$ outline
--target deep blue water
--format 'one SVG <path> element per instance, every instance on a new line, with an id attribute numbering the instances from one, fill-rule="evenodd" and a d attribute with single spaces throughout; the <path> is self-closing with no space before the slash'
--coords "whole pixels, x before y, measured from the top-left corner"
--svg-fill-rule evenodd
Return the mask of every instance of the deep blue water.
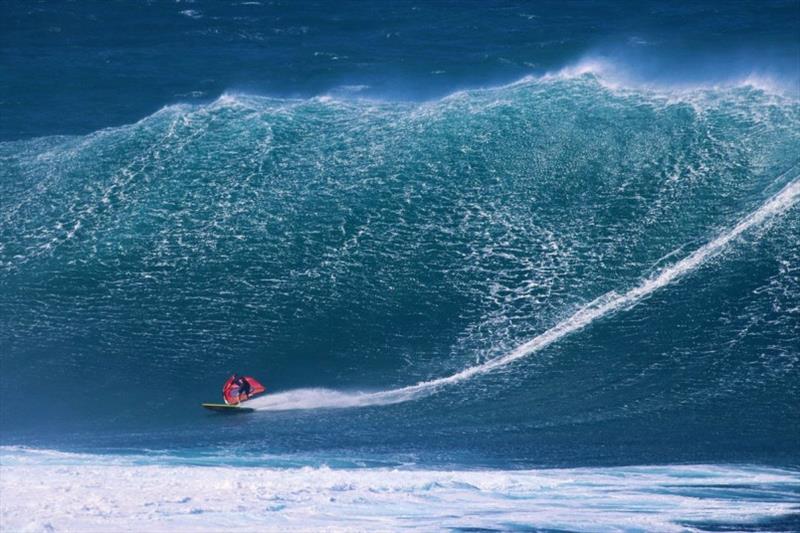
<path id="1" fill-rule="evenodd" d="M 2 3 L 0 40 L 0 443 L 87 450 L 159 450 L 195 454 L 321 458 L 325 463 L 527 466 L 569 466 L 684 462 L 797 464 L 800 436 L 800 211 L 796 206 L 800 176 L 800 2 L 695 3 L 676 6 L 669 2 L 390 3 L 200 2 L 169 3 Z M 198 403 L 217 400 L 222 381 L 233 371 L 260 377 L 286 410 L 271 404 L 247 418 L 205 414 Z M 633 290 L 631 298 L 584 321 L 579 310 Z M 408 391 L 403 388 L 478 367 L 474 374 Z M 555 341 L 520 351 L 527 341 L 556 331 Z M 648 279 L 678 270 L 682 271 L 651 291 Z M 696 251 L 709 250 L 691 265 L 680 263 Z"/>
<path id="2" fill-rule="evenodd" d="M 797 91 L 800 68 L 797 1 L 748 2 L 578 1 L 505 2 L 455 1 L 419 2 L 248 2 L 113 2 L 94 0 L 75 2 L 3 1 L 0 22 L 0 141 L 60 134 L 81 134 L 137 121 L 170 103 L 211 101 L 227 90 L 280 97 L 306 98 L 323 94 L 403 100 L 438 99 L 459 89 L 491 86 L 570 65 L 590 55 L 613 59 L 615 66 L 633 79 L 674 83 L 729 80 L 753 74 L 770 76 Z"/>

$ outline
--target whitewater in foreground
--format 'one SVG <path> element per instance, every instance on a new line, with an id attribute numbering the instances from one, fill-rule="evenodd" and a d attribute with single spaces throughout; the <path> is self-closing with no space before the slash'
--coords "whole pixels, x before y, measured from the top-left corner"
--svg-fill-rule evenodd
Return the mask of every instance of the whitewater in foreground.
<path id="1" fill-rule="evenodd" d="M 703 465 L 517 470 L 446 470 L 375 468 L 371 469 L 313 467 L 289 468 L 168 465 L 131 457 L 74 454 L 7 447 L 2 453 L 0 516 L 4 531 L 223 531 L 345 530 L 376 531 L 415 528 L 424 530 L 473 528 L 581 530 L 586 531 L 681 531 L 712 528 L 742 529 L 764 523 L 785 531 L 790 525 L 800 489 L 800 472 L 750 466 Z"/>

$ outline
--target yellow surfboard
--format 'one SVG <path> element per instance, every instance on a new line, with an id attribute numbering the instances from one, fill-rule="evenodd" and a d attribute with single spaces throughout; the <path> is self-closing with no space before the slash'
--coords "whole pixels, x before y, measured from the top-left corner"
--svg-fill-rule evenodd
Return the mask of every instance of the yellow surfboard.
<path id="1" fill-rule="evenodd" d="M 247 407 L 242 407 L 238 405 L 233 405 L 221 403 L 203 403 L 202 406 L 207 409 L 218 412 L 235 414 L 236 413 L 247 413 L 254 412 L 255 409 Z"/>

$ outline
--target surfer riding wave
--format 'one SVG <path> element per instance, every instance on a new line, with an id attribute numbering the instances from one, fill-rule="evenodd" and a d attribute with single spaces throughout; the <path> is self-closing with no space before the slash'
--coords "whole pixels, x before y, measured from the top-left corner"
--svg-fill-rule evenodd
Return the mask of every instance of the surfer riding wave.
<path id="1" fill-rule="evenodd" d="M 251 398 L 256 395 L 264 392 L 266 388 L 253 378 L 248 376 L 240 376 L 234 373 L 226 382 L 223 387 L 223 397 L 226 404 L 239 404 Z"/>

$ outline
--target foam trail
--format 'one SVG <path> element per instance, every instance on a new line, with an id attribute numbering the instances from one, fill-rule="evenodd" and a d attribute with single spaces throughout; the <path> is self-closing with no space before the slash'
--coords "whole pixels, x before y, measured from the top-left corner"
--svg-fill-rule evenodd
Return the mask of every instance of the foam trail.
<path id="1" fill-rule="evenodd" d="M 696 269 L 709 259 L 719 253 L 732 241 L 749 229 L 785 212 L 800 200 L 800 181 L 797 176 L 792 181 L 755 211 L 740 220 L 735 226 L 681 260 L 657 272 L 637 286 L 622 294 L 612 291 L 591 302 L 563 321 L 504 355 L 465 369 L 452 375 L 396 389 L 376 392 L 340 392 L 322 389 L 299 389 L 264 397 L 259 403 L 253 402 L 253 407 L 258 409 L 273 410 L 350 407 L 393 404 L 412 400 L 431 394 L 441 387 L 463 381 L 492 371 L 539 351 L 560 339 L 585 327 L 597 319 L 622 308 L 630 306 L 682 276 Z"/>
<path id="2" fill-rule="evenodd" d="M 274 393 L 249 401 L 247 406 L 262 410 L 284 410 L 330 408 L 342 408 L 366 406 L 384 402 L 376 402 L 375 396 L 390 391 L 372 392 L 350 392 L 319 388 L 310 388 L 306 389 L 295 389 L 283 392 Z"/>

